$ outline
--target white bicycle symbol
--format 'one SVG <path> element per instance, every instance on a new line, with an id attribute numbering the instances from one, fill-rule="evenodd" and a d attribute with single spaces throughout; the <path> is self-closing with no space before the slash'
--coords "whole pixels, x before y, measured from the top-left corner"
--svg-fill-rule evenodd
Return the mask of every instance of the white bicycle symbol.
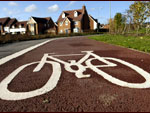
<path id="1" fill-rule="evenodd" d="M 90 77 L 90 74 L 83 74 L 84 70 L 85 72 L 87 68 L 89 68 L 104 78 L 112 83 L 123 87 L 134 88 L 150 88 L 150 74 L 139 67 L 137 66 L 122 60 L 116 58 L 106 57 L 101 57 L 93 53 L 93 51 L 81 51 L 82 53 L 86 53 L 84 54 L 74 54 L 60 55 L 44 54 L 44 55 L 41 60 L 41 61 L 34 62 L 23 65 L 15 70 L 4 79 L 0 84 L 0 88 L 1 92 L 0 94 L 0 98 L 6 100 L 20 100 L 29 98 L 41 95 L 46 93 L 50 91 L 55 88 L 60 78 L 61 74 L 61 65 L 59 64 L 63 64 L 66 71 L 67 70 L 68 72 L 75 73 L 76 78 L 83 78 Z M 25 68 L 34 64 L 38 64 L 33 71 L 33 72 L 37 72 L 41 70 L 42 68 L 46 63 L 52 65 L 52 69 L 53 71 L 51 76 L 47 82 L 44 86 L 38 89 L 32 91 L 26 92 L 12 92 L 8 90 L 8 85 L 17 75 L 20 72 Z M 145 78 L 145 82 L 143 83 L 129 83 L 118 79 L 114 77 L 99 69 L 99 67 L 114 67 L 118 65 L 116 64 L 115 64 L 107 60 L 112 60 L 120 63 L 129 67 L 138 73 L 143 77 Z M 76 55 L 84 55 L 79 61 L 73 60 L 69 60 L 69 62 L 66 62 L 60 59 L 59 59 L 55 57 L 66 56 L 74 56 Z M 100 61 L 106 64 L 107 65 L 93 65 L 91 62 L 96 59 Z M 78 68 L 78 70 L 73 69 L 72 66 L 77 66 Z M 85 66 L 81 64 L 85 62 L 86 66 Z M 90 56 L 95 57 L 93 58 L 89 58 Z M 52 60 L 47 60 L 50 59 Z"/>

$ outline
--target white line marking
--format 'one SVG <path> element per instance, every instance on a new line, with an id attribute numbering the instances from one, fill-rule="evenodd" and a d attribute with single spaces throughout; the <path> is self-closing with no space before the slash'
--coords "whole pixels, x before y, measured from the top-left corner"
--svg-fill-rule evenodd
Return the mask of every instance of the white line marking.
<path id="1" fill-rule="evenodd" d="M 136 72 L 140 74 L 144 79 L 145 77 L 145 82 L 141 83 L 131 83 L 123 81 L 124 80 L 118 80 L 120 79 L 116 78 L 105 72 L 100 69 L 97 68 L 97 66 L 92 65 L 91 61 L 95 58 L 93 58 L 89 59 L 85 62 L 87 66 L 97 73 L 98 74 L 100 75 L 105 79 L 109 81 L 114 84 L 125 87 L 134 88 L 150 88 L 150 75 L 149 73 L 145 71 L 141 68 L 133 64 L 127 62 L 120 59 L 108 57 L 100 57 L 102 58 L 101 61 L 106 60 L 112 60 L 120 63 L 132 69 Z M 112 68 L 113 66 L 112 64 L 112 66 L 110 65 Z M 109 64 L 108 65 L 107 67 L 109 67 Z M 103 66 L 105 67 L 107 66 Z"/>
<path id="2" fill-rule="evenodd" d="M 85 55 L 83 54 L 68 54 L 64 55 L 50 55 L 53 56 L 59 57 L 64 56 L 76 56 Z"/>
<path id="3" fill-rule="evenodd" d="M 6 77 L 0 84 L 0 88 L 1 92 L 0 95 L 0 99 L 7 100 L 20 100 L 29 98 L 41 95 L 46 93 L 50 91 L 55 88 L 60 78 L 61 74 L 61 68 L 59 63 L 51 61 L 47 61 L 46 63 L 52 65 L 52 70 L 58 70 L 56 71 L 52 71 L 52 74 L 49 79 L 45 85 L 38 89 L 26 92 L 12 92 L 8 90 L 8 84 L 11 83 L 11 82 L 18 74 L 19 73 L 25 68 L 29 66 L 35 64 L 37 64 L 41 61 L 36 61 L 38 62 L 34 62 L 23 65 L 22 66 L 18 68 Z"/>
<path id="4" fill-rule="evenodd" d="M 13 54 L 5 57 L 1 59 L 0 60 L 0 65 L 1 65 L 9 61 L 22 55 L 34 49 L 47 43 L 53 40 L 49 40 L 47 41 L 46 41 L 36 45 L 30 47 L 20 51 Z"/>
<path id="5" fill-rule="evenodd" d="M 89 68 L 101 76 L 105 79 L 114 84 L 125 87 L 134 88 L 150 88 L 150 74 L 139 67 L 133 64 L 127 62 L 120 59 L 108 57 L 101 57 L 93 53 L 91 52 L 93 51 L 81 51 L 81 53 L 86 53 L 78 62 L 75 60 L 70 60 L 69 59 L 70 63 L 64 61 L 60 59 L 53 57 L 54 56 L 65 56 L 80 55 L 84 55 L 82 54 L 74 54 L 58 55 L 54 55 L 44 54 L 44 55 L 41 60 L 41 61 L 34 62 L 26 64 L 25 64 L 21 66 L 15 70 L 10 74 L 2 81 L 0 83 L 0 89 L 2 93 L 0 93 L 0 99 L 9 100 L 20 100 L 29 98 L 41 95 L 46 93 L 52 90 L 56 87 L 59 80 L 62 72 L 60 63 L 64 64 L 64 66 L 65 70 L 69 72 L 74 73 L 77 78 L 83 78 L 90 77 L 90 74 L 84 74 L 84 73 L 88 67 Z M 42 87 L 38 89 L 26 92 L 12 92 L 8 90 L 8 86 L 15 77 L 25 68 L 29 66 L 34 64 L 38 64 L 33 71 L 33 72 L 37 72 L 41 70 L 46 63 L 52 65 L 52 74 L 46 84 Z M 141 76 L 145 78 L 145 82 L 143 83 L 132 83 L 126 82 L 122 80 L 116 78 L 110 75 L 98 68 L 99 67 L 114 67 L 118 65 L 116 64 L 115 64 L 107 60 L 112 60 L 120 63 L 132 69 L 136 72 L 140 74 Z M 54 40 L 58 40 L 56 39 L 52 39 L 28 48 L 7 57 L 9 58 L 8 60 L 6 56 L 3 61 L 1 58 L 0 60 L 0 66 L 3 62 L 3 64 L 8 61 L 34 49 L 47 43 Z M 91 64 L 92 60 L 98 60 L 104 63 L 106 64 L 104 65 L 93 65 L 92 62 Z M 73 69 L 71 66 L 77 66 L 78 68 L 78 70 Z M 54 60 L 55 61 L 48 61 L 47 58 Z M 86 66 L 85 66 L 80 63 L 85 62 Z M 90 56 L 94 57 L 95 58 L 90 58 Z"/>
<path id="6" fill-rule="evenodd" d="M 51 39 L 49 40 L 48 40 L 39 44 L 35 45 L 20 51 L 13 54 L 0 59 L 0 65 L 1 65 L 9 61 L 22 55 L 30 51 L 43 45 L 49 42 L 55 40 L 59 40 L 57 39 Z M 64 39 L 67 37 L 63 38 L 58 38 L 60 39 Z"/>

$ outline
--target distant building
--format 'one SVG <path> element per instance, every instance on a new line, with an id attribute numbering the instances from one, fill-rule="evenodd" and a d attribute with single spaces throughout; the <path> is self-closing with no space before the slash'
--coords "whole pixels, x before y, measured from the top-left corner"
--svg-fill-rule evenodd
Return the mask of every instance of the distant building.
<path id="1" fill-rule="evenodd" d="M 107 25 L 104 25 L 100 28 L 103 29 L 108 29 L 109 31 L 109 24 L 105 24 Z"/>
<path id="2" fill-rule="evenodd" d="M 104 24 L 100 24 L 100 30 L 98 31 L 103 32 L 109 32 L 109 24 L 105 24 L 104 26 Z"/>
<path id="3" fill-rule="evenodd" d="M 10 20 L 10 18 L 8 17 L 4 17 L 6 18 L 0 18 L 0 34 L 5 34 L 5 32 L 4 28 L 6 25 Z"/>
<path id="4" fill-rule="evenodd" d="M 95 19 L 90 15 L 89 14 L 90 26 L 90 30 L 98 30 L 99 28 L 99 24 L 97 19 Z"/>
<path id="5" fill-rule="evenodd" d="M 48 33 L 52 34 L 63 33 L 61 34 L 75 33 L 79 33 L 93 31 L 98 31 L 100 25 L 99 24 L 97 19 L 94 19 L 90 14 L 89 16 L 85 6 L 82 6 L 82 9 L 78 9 L 74 10 L 63 11 L 59 17 L 56 23 L 53 21 L 51 17 L 42 18 L 40 17 L 30 17 L 28 21 L 19 21 L 15 18 L 6 17 L 4 18 L 0 18 L 0 34 L 23 34 L 27 33 L 33 35 Z"/>
<path id="6" fill-rule="evenodd" d="M 16 22 L 10 29 L 11 34 L 25 34 L 27 31 L 27 21 L 18 21 L 20 22 Z"/>
<path id="7" fill-rule="evenodd" d="M 27 26 L 27 21 L 20 21 L 20 22 L 15 18 L 5 17 L 7 18 L 0 18 L 0 34 L 4 34 L 2 35 L 9 34 L 25 34 L 27 29 L 27 28 L 26 24 Z"/>
<path id="8" fill-rule="evenodd" d="M 31 17 L 28 21 L 27 23 L 28 27 L 28 31 L 29 31 L 31 35 L 35 35 L 39 34 L 48 33 L 56 34 L 57 32 L 57 26 L 53 21 L 51 18 L 51 17 L 42 18 L 36 17 Z"/>
<path id="9" fill-rule="evenodd" d="M 58 33 L 63 33 L 63 34 L 67 33 L 65 34 L 70 33 L 78 33 L 90 30 L 90 22 L 88 14 L 85 6 L 83 6 L 82 9 L 72 10 L 67 11 L 63 11 L 59 17 L 57 22 L 58 24 Z"/>
<path id="10" fill-rule="evenodd" d="M 4 32 L 7 34 L 11 33 L 10 30 L 11 29 L 13 25 L 17 23 L 17 19 L 13 18 L 11 19 L 10 17 L 10 19 L 4 27 Z"/>

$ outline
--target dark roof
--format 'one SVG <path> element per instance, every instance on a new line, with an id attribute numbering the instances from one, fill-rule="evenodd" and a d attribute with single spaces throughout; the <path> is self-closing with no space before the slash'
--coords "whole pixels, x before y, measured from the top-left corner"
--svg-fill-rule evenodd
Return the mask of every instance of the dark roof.
<path id="1" fill-rule="evenodd" d="M 27 25 L 27 21 L 18 21 L 15 25 L 15 27 L 19 27 L 20 24 L 22 27 L 26 27 Z"/>
<path id="2" fill-rule="evenodd" d="M 10 27 L 17 22 L 16 18 L 13 18 L 9 20 L 9 22 L 5 25 Z"/>
<path id="3" fill-rule="evenodd" d="M 94 21 L 98 22 L 98 20 L 94 18 L 90 15 L 89 15 Z"/>
<path id="4" fill-rule="evenodd" d="M 33 19 L 38 23 L 46 23 L 52 18 L 50 17 L 41 18 L 39 17 L 34 17 L 32 16 Z"/>
<path id="5" fill-rule="evenodd" d="M 11 19 L 8 17 L 4 17 L 6 18 L 0 18 L 0 22 L 3 26 L 4 25 Z"/>
<path id="6" fill-rule="evenodd" d="M 44 18 L 48 21 L 51 20 L 51 17 L 46 17 Z"/>
<path id="7" fill-rule="evenodd" d="M 64 19 L 63 17 L 62 19 L 62 14 L 65 13 L 65 18 L 66 16 L 69 20 L 76 21 L 80 21 L 82 19 L 84 11 L 83 7 L 82 9 L 73 10 L 63 11 L 59 17 L 57 21 L 58 22 L 65 20 Z M 77 11 L 78 12 L 78 16 L 76 17 L 74 17 L 74 12 Z"/>

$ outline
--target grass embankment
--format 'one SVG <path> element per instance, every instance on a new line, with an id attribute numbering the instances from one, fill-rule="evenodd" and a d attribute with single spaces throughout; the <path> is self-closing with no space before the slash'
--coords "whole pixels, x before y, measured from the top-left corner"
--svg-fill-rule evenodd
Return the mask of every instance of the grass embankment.
<path id="1" fill-rule="evenodd" d="M 114 35 L 104 34 L 106 35 L 94 36 L 88 38 L 93 39 L 95 40 L 104 42 L 116 45 L 119 45 L 124 47 L 131 48 L 142 51 L 149 53 L 150 53 L 150 36 L 130 36 L 118 35 Z"/>

